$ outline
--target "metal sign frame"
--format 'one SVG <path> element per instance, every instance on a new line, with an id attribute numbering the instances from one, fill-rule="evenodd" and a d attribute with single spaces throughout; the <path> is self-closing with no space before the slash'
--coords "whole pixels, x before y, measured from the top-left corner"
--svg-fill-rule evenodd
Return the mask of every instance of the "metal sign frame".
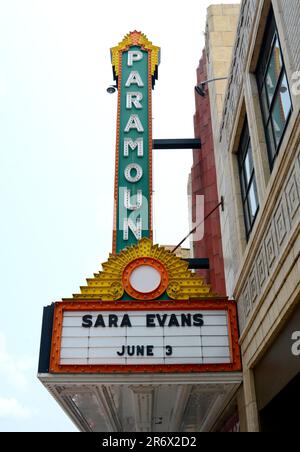
<path id="1" fill-rule="evenodd" d="M 91 302 L 84 300 L 58 302 L 55 304 L 50 363 L 50 373 L 61 374 L 84 374 L 107 373 L 173 373 L 236 372 L 241 370 L 241 363 L 240 352 L 238 343 L 237 312 L 236 303 L 225 299 L 203 300 L 186 302 L 182 301 L 128 302 Z M 63 315 L 65 311 L 113 311 L 113 310 L 130 312 L 131 311 L 175 311 L 173 310 L 186 312 L 195 310 L 216 311 L 227 311 L 228 317 L 228 327 L 231 356 L 231 364 L 200 364 L 148 365 L 60 365 L 61 342 L 63 319 Z"/>

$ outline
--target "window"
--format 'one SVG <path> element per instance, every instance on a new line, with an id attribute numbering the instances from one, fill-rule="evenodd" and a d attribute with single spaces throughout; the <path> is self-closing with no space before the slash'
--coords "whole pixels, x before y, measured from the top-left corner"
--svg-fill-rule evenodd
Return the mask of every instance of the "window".
<path id="1" fill-rule="evenodd" d="M 287 77 L 284 65 L 283 57 L 273 11 L 271 11 L 268 21 L 262 47 L 259 61 L 256 72 L 264 124 L 268 148 L 270 167 L 273 168 L 284 134 L 287 125 L 292 111 L 292 104 Z"/>
<path id="2" fill-rule="evenodd" d="M 242 134 L 239 147 L 238 156 L 240 176 L 244 214 L 247 239 L 248 239 L 252 230 L 259 208 L 257 188 L 253 160 L 253 156 L 247 120 L 246 119 Z"/>

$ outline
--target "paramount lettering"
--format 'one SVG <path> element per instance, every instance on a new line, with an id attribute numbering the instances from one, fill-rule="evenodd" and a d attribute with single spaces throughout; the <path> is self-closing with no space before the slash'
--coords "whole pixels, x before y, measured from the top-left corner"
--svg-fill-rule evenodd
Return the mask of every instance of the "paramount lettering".
<path id="1" fill-rule="evenodd" d="M 143 94 L 138 92 L 128 92 L 126 98 L 126 107 L 127 109 L 131 109 L 133 104 L 136 109 L 142 109 L 142 104 L 140 103 L 143 98 Z"/>
<path id="2" fill-rule="evenodd" d="M 153 86 L 151 82 L 152 74 L 148 50 L 136 45 L 125 51 L 122 58 L 121 71 L 121 83 L 119 83 L 120 95 L 119 121 L 120 125 L 118 148 L 118 167 L 116 184 L 118 188 L 117 192 L 116 227 L 114 246 L 114 252 L 119 252 L 128 246 L 136 244 L 143 237 L 151 238 L 151 199 L 152 191 L 150 193 L 152 172 L 151 159 L 152 147 L 151 124 L 152 120 L 151 105 L 151 94 Z"/>
<path id="3" fill-rule="evenodd" d="M 129 51 L 128 54 L 128 58 L 127 63 L 130 68 L 133 64 L 133 62 L 140 61 L 143 59 L 143 53 L 140 51 Z"/>
<path id="4" fill-rule="evenodd" d="M 131 129 L 135 129 L 139 132 L 144 132 L 144 129 L 138 115 L 131 115 L 126 126 L 124 130 L 125 132 L 129 132 Z"/>
<path id="5" fill-rule="evenodd" d="M 124 157 L 128 157 L 129 155 L 129 147 L 133 152 L 137 147 L 137 156 L 139 157 L 143 157 L 144 155 L 144 143 L 143 138 L 138 138 L 134 141 L 130 138 L 125 138 L 124 141 Z"/>
<path id="6" fill-rule="evenodd" d="M 137 195 L 133 197 L 131 197 L 131 192 L 130 190 L 126 188 L 124 199 L 124 204 L 126 209 L 133 211 L 135 211 L 141 208 L 143 200 L 142 190 L 138 190 Z"/>
<path id="7" fill-rule="evenodd" d="M 131 72 L 125 85 L 126 87 L 130 87 L 133 83 L 134 84 L 138 85 L 138 87 L 143 87 L 144 85 L 144 84 L 138 71 L 131 71 Z"/>

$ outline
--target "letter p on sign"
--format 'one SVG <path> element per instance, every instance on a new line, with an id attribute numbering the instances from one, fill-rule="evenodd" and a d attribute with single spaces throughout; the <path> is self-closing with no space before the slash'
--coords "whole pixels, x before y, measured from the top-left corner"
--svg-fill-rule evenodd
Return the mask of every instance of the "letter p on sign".
<path id="1" fill-rule="evenodd" d="M 143 55 L 141 51 L 129 51 L 128 54 L 128 66 L 130 67 L 132 66 L 134 61 L 141 61 L 143 57 Z"/>

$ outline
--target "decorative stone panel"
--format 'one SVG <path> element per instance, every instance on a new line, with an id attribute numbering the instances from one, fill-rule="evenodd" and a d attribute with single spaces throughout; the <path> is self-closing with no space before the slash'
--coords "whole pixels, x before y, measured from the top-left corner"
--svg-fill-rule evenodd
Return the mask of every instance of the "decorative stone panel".
<path id="1" fill-rule="evenodd" d="M 266 263 L 266 255 L 264 246 L 262 245 L 257 258 L 256 262 L 257 272 L 259 284 L 259 293 L 267 279 L 268 275 L 268 271 Z"/>
<path id="2" fill-rule="evenodd" d="M 249 291 L 249 285 L 248 281 L 247 281 L 243 294 L 243 298 L 244 304 L 243 302 L 244 308 L 244 316 L 246 320 L 249 316 L 251 312 L 252 308 Z"/>
<path id="3" fill-rule="evenodd" d="M 267 233 L 265 237 L 264 242 L 266 253 L 267 263 L 269 271 L 271 270 L 278 254 L 277 247 L 277 243 L 275 231 L 274 221 L 273 220 L 269 226 Z"/>
<path id="4" fill-rule="evenodd" d="M 289 221 L 288 213 L 287 209 L 287 205 L 285 196 L 283 196 L 279 205 L 275 213 L 274 219 L 275 221 L 275 227 L 277 242 L 280 248 L 282 246 L 284 241 L 287 236 L 288 230 L 290 226 Z"/>
<path id="5" fill-rule="evenodd" d="M 295 167 L 288 181 L 286 188 L 286 194 L 288 206 L 289 215 L 291 220 L 292 223 L 296 215 L 299 210 L 300 205 L 299 188 L 297 183 L 296 168 L 297 167 Z M 299 175 L 298 173 L 298 177 L 299 179 Z"/>
<path id="6" fill-rule="evenodd" d="M 250 286 L 250 294 L 251 304 L 254 305 L 257 299 L 259 291 L 258 290 L 258 284 L 256 270 L 256 266 L 254 266 L 250 274 L 249 282 Z"/>
<path id="7" fill-rule="evenodd" d="M 265 288 L 267 283 L 274 272 L 279 258 L 283 253 L 291 236 L 293 227 L 300 222 L 300 146 L 299 144 L 297 156 L 291 166 L 286 182 L 278 196 L 278 200 L 275 206 L 274 213 L 271 218 L 263 236 L 261 240 L 262 244 L 257 254 L 254 259 L 254 265 L 245 282 L 241 297 L 238 301 L 240 326 L 243 331 L 255 303 L 262 294 Z"/>

